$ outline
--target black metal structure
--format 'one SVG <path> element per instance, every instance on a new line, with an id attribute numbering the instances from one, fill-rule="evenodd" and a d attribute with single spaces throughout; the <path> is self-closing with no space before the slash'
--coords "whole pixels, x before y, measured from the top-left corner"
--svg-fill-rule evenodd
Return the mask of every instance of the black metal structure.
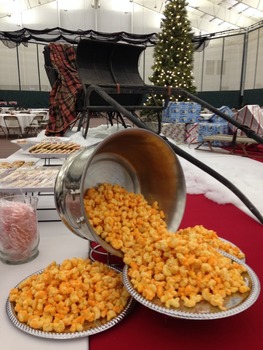
<path id="1" fill-rule="evenodd" d="M 143 46 L 96 40 L 83 39 L 79 41 L 77 48 L 77 63 L 80 79 L 83 85 L 83 108 L 78 130 L 80 130 L 82 124 L 85 118 L 87 119 L 84 137 L 86 137 L 88 128 L 88 120 L 93 112 L 101 111 L 109 113 L 116 113 L 122 117 L 125 117 L 138 127 L 150 130 L 154 132 L 160 133 L 161 129 L 161 122 L 160 113 L 165 106 L 157 106 L 147 107 L 143 105 L 146 95 L 163 95 L 167 103 L 172 95 L 184 97 L 199 104 L 234 125 L 248 136 L 263 145 L 263 138 L 258 135 L 252 130 L 246 126 L 241 124 L 211 105 L 192 94 L 180 88 L 153 86 L 144 84 L 138 73 L 138 60 L 145 47 Z M 165 138 L 166 137 L 162 136 L 176 153 L 183 158 L 184 158 L 210 175 L 219 181 L 232 191 L 246 206 L 255 216 L 263 225 L 263 216 L 245 195 L 235 186 L 228 180 L 206 165 L 190 155 Z M 149 123 L 138 116 L 136 112 L 145 109 L 157 111 L 157 118 Z M 158 125 L 157 130 L 151 125 Z"/>
<path id="2" fill-rule="evenodd" d="M 83 137 L 87 136 L 89 121 L 93 114 L 102 113 L 106 114 L 110 121 L 116 117 L 125 126 L 124 117 L 137 127 L 146 129 L 159 134 L 161 131 L 161 117 L 162 111 L 166 106 L 172 96 L 183 97 L 198 104 L 232 124 L 242 131 L 249 137 L 257 141 L 258 143 L 263 144 L 263 138 L 258 135 L 252 130 L 245 125 L 241 124 L 203 100 L 183 89 L 179 88 L 146 85 L 141 78 L 138 71 L 138 61 L 146 46 L 141 43 L 124 43 L 117 40 L 106 41 L 95 39 L 81 39 L 76 49 L 76 57 L 79 76 L 83 87 L 83 93 L 78 102 L 76 108 L 80 113 L 80 118 L 78 126 L 78 130 L 84 129 Z M 216 179 L 224 185 L 236 195 L 259 221 L 263 225 L 263 216 L 248 198 L 234 185 L 230 181 L 171 142 L 165 137 L 161 135 L 174 151 L 178 155 L 190 162 Z M 48 46 L 46 46 L 44 52 L 46 70 L 51 86 L 52 86 L 58 77 L 55 69 L 53 68 L 49 58 Z M 153 96 L 158 95 L 162 95 L 165 100 L 164 106 L 145 106 L 143 103 L 149 95 Z M 147 111 L 146 116 L 140 116 L 140 111 Z"/>
<path id="3" fill-rule="evenodd" d="M 52 63 L 50 57 L 50 49 L 48 45 L 47 44 L 44 48 L 43 52 L 44 58 L 44 67 L 51 86 L 52 87 L 58 78 L 58 73 L 54 67 L 53 68 Z"/>
<path id="4" fill-rule="evenodd" d="M 161 118 L 162 110 L 167 106 L 146 106 L 143 104 L 146 100 L 148 94 L 153 95 L 151 90 L 145 84 L 141 78 L 138 69 L 138 63 L 140 56 L 147 46 L 99 40 L 84 39 L 79 41 L 76 53 L 76 58 L 79 76 L 83 86 L 83 108 L 82 115 L 80 119 L 79 128 L 85 123 L 85 128 L 84 137 L 86 137 L 89 124 L 89 120 L 93 113 L 100 112 L 106 112 L 109 118 L 116 118 L 120 120 L 125 127 L 123 116 L 128 117 L 119 108 L 118 106 L 114 105 L 103 96 L 94 89 L 89 86 L 98 86 L 118 104 L 122 106 L 133 115 L 136 119 L 141 120 L 152 129 L 159 134 L 161 130 Z M 168 102 L 168 96 L 167 94 L 166 105 Z M 139 112 L 148 110 L 142 114 Z"/>

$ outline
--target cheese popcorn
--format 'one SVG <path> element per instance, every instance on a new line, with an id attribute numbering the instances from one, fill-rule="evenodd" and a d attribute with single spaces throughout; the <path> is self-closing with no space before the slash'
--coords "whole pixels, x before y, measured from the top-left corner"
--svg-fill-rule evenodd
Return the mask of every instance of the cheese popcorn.
<path id="1" fill-rule="evenodd" d="M 44 271 L 39 274 L 33 275 L 22 282 L 17 288 L 13 288 L 9 294 L 9 300 L 14 303 L 14 309 L 20 322 L 25 323 L 32 328 L 48 332 L 74 332 L 83 331 L 93 327 L 97 321 L 106 322 L 111 320 L 123 311 L 130 297 L 123 285 L 121 275 L 106 265 L 99 262 L 93 262 L 89 259 L 85 260 L 78 258 L 63 260 L 61 266 L 54 262 L 49 265 Z"/>
<path id="2" fill-rule="evenodd" d="M 95 188 L 88 189 L 84 198 L 84 206 L 90 222 L 97 234 L 114 248 L 122 251 L 124 255 L 124 263 L 130 267 L 128 272 L 131 282 L 138 293 L 148 300 L 161 302 L 166 308 L 195 307 L 200 301 L 205 301 L 225 311 L 224 301 L 226 297 L 235 293 L 246 293 L 250 290 L 241 274 L 247 271 L 245 267 L 222 255 L 217 249 L 223 250 L 243 260 L 244 255 L 238 248 L 220 239 L 214 231 L 206 229 L 200 225 L 179 230 L 175 233 L 169 232 L 166 225 L 164 212 L 159 209 L 157 201 L 150 205 L 141 194 L 135 194 L 127 191 L 117 184 L 113 185 L 105 183 Z"/>

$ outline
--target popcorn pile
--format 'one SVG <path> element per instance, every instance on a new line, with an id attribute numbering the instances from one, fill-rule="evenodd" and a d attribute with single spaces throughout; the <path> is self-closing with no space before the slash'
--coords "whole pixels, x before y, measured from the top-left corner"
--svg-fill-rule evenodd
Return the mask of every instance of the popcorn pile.
<path id="1" fill-rule="evenodd" d="M 148 204 L 142 194 L 131 193 L 118 185 L 102 184 L 96 188 L 88 189 L 84 199 L 84 206 L 89 219 L 97 234 L 114 248 L 122 251 L 124 255 L 124 263 L 130 267 L 128 273 L 135 290 L 148 300 L 158 299 L 166 307 L 178 308 L 182 305 L 189 307 L 193 307 L 201 301 L 206 301 L 222 310 L 226 310 L 223 299 L 235 293 L 245 293 L 250 290 L 242 275 L 246 271 L 245 267 L 222 255 L 218 249 L 224 250 L 240 258 L 244 258 L 244 254 L 236 247 L 231 244 L 220 240 L 216 233 L 201 226 L 189 228 L 173 233 L 168 231 L 164 213 L 158 209 L 158 203 Z"/>
<path id="2" fill-rule="evenodd" d="M 14 309 L 20 322 L 25 323 L 32 328 L 42 330 L 46 332 L 74 332 L 83 331 L 111 320 L 123 311 L 126 305 L 130 296 L 122 284 L 121 274 L 108 267 L 108 266 L 99 262 L 93 262 L 88 259 L 73 258 L 64 260 L 60 265 L 54 262 L 49 265 L 42 273 L 32 275 L 10 291 L 9 300 L 15 303 Z"/>

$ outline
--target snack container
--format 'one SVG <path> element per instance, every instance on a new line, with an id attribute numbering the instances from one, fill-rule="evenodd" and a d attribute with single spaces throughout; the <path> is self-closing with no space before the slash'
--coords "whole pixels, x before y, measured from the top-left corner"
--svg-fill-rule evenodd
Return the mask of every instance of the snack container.
<path id="1" fill-rule="evenodd" d="M 37 214 L 37 208 L 38 198 L 34 196 L 14 195 L 0 198 L 0 258 L 2 262 L 9 264 L 21 264 L 33 260 L 38 255 L 39 237 Z"/>
<path id="2" fill-rule="evenodd" d="M 88 188 L 95 187 L 103 183 L 118 184 L 130 192 L 142 193 L 149 204 L 158 201 L 160 209 L 165 213 L 168 229 L 176 231 L 179 226 L 184 212 L 186 195 L 184 175 L 179 161 L 174 151 L 160 136 L 148 130 L 131 128 L 119 131 L 107 137 L 97 146 L 85 148 L 67 158 L 63 164 L 56 178 L 54 190 L 56 208 L 63 223 L 74 233 L 82 238 L 99 243 L 107 252 L 122 258 L 122 253 L 112 247 L 98 236 L 89 222 L 89 218 L 84 207 L 84 197 Z"/>

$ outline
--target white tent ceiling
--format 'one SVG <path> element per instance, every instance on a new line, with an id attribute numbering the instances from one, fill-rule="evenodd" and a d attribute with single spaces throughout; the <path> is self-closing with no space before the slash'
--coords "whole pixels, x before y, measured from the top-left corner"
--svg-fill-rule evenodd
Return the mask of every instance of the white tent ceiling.
<path id="1" fill-rule="evenodd" d="M 257 24 L 263 20 L 263 0 L 192 0 L 188 0 L 188 7 L 187 5 L 188 15 L 194 31 L 197 35 L 205 33 L 214 33 L 228 30 L 243 29 Z M 132 2 L 162 13 L 166 2 L 166 0 L 136 0 Z"/>
<path id="2" fill-rule="evenodd" d="M 194 31 L 196 35 L 208 33 L 216 33 L 231 30 L 237 30 L 255 26 L 263 22 L 263 0 L 188 0 L 188 4 L 187 8 L 190 20 Z M 1 19 L 12 14 L 15 11 L 20 11 L 22 12 L 37 7 L 41 8 L 44 4 L 55 2 L 64 3 L 69 0 L 0 0 L 0 28 L 1 26 Z M 134 3 L 134 5 L 143 7 L 151 11 L 162 13 L 165 6 L 166 0 L 129 0 Z M 86 0 L 86 7 L 87 4 L 99 6 L 104 1 L 100 0 Z M 120 4 L 124 0 L 119 0 Z"/>

